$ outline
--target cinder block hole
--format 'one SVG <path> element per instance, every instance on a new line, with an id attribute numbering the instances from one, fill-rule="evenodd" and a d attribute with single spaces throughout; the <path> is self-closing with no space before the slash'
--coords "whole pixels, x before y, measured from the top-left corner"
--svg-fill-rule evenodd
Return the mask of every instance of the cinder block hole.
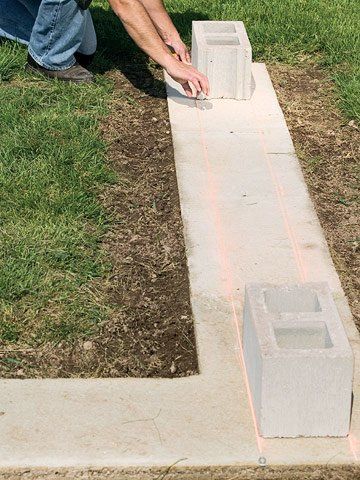
<path id="1" fill-rule="evenodd" d="M 210 23 L 204 25 L 204 32 L 207 33 L 220 33 L 218 34 L 225 33 L 236 33 L 236 30 L 234 24 L 230 23 Z"/>
<path id="2" fill-rule="evenodd" d="M 276 341 L 279 348 L 290 349 L 302 349 L 306 350 L 315 349 L 325 349 L 333 347 L 326 324 L 323 322 L 318 322 L 311 324 L 308 323 L 300 326 L 275 327 L 274 330 Z"/>
<path id="3" fill-rule="evenodd" d="M 238 45 L 240 44 L 239 39 L 235 36 L 222 36 L 214 37 L 216 36 L 212 37 L 208 37 L 207 36 L 206 41 L 208 45 L 217 45 L 221 46 L 232 45 Z"/>
<path id="4" fill-rule="evenodd" d="M 288 289 L 274 288 L 268 289 L 264 291 L 265 301 L 265 305 L 268 312 L 275 313 L 282 313 L 319 312 L 321 309 L 317 294 L 309 288 L 299 286 Z"/>

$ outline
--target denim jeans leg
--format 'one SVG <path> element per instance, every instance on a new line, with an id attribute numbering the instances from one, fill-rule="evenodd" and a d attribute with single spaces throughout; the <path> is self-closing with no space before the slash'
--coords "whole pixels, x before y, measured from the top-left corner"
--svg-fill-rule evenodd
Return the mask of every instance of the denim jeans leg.
<path id="1" fill-rule="evenodd" d="M 28 45 L 38 10 L 41 0 L 0 0 L 0 36 L 8 39 L 17 41 L 26 45 Z"/>
<path id="2" fill-rule="evenodd" d="M 32 58 L 40 65 L 50 70 L 64 70 L 69 68 L 75 64 L 74 54 L 79 48 L 83 40 L 85 29 L 87 12 L 81 9 L 75 0 L 42 0 L 38 12 L 33 28 L 29 44 L 29 52 Z"/>
<path id="3" fill-rule="evenodd" d="M 92 55 L 95 53 L 97 46 L 97 38 L 90 11 L 86 9 L 85 22 L 85 27 L 82 42 L 78 50 L 79 53 L 86 55 Z"/>

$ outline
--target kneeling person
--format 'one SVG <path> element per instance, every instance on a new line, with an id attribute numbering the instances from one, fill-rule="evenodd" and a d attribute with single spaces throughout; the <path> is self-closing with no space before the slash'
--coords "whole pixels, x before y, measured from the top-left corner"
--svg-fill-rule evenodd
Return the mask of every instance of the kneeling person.
<path id="1" fill-rule="evenodd" d="M 27 70 L 40 72 L 47 76 L 74 82 L 90 82 L 94 76 L 86 69 L 94 56 L 97 44 L 95 30 L 88 7 L 92 0 L 0 0 L 0 36 L 29 45 Z M 190 56 L 175 27 L 165 9 L 162 0 L 108 0 L 112 9 L 122 22 L 129 34 L 142 50 L 163 67 L 177 81 L 182 84 L 188 96 L 202 92 L 208 95 L 209 87 L 207 78 L 190 65 Z M 172 47 L 176 55 L 171 55 L 168 46 Z"/>

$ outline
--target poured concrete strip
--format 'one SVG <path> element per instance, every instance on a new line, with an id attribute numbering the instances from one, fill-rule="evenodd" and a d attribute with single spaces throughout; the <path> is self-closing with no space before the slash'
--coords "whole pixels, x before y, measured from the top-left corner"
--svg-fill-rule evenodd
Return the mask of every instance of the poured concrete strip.
<path id="1" fill-rule="evenodd" d="M 311 282 L 328 282 L 356 358 L 353 413 L 350 438 L 284 439 L 261 439 L 261 453 L 272 463 L 280 464 L 326 462 L 325 457 L 339 463 L 356 461 L 360 453 L 359 380 L 359 335 L 353 321 L 321 228 L 308 193 L 288 129 L 264 64 L 253 64 L 254 92 L 251 101 L 238 102 L 226 99 L 194 102 L 183 97 L 169 78 L 169 107 L 174 141 L 175 155 L 183 218 L 185 228 L 190 279 L 193 299 L 199 296 L 213 298 L 223 295 L 224 300 L 238 308 L 236 315 L 238 322 L 242 316 L 244 284 L 254 282 L 284 283 Z M 229 328 L 230 318 L 223 329 Z"/>
<path id="2" fill-rule="evenodd" d="M 251 101 L 217 100 L 201 104 L 184 98 L 169 81 L 169 106 L 174 142 L 176 164 L 187 250 L 193 309 L 201 375 L 180 379 L 0 380 L 0 473 L 13 469 L 81 469 L 106 467 L 123 472 L 139 472 L 139 478 L 144 478 L 143 468 L 165 466 L 208 468 L 256 466 L 260 455 L 265 456 L 268 464 L 292 465 L 353 463 L 360 452 L 360 374 L 357 366 L 354 387 L 355 398 L 350 443 L 348 438 L 278 439 L 260 440 L 256 438 L 250 405 L 239 356 L 238 332 L 242 315 L 244 286 L 246 282 L 294 283 L 300 281 L 327 281 L 330 285 L 358 363 L 360 350 L 358 335 L 303 180 L 286 125 L 264 65 L 252 66 L 256 87 Z M 33 478 L 40 478 L 38 471 Z"/>

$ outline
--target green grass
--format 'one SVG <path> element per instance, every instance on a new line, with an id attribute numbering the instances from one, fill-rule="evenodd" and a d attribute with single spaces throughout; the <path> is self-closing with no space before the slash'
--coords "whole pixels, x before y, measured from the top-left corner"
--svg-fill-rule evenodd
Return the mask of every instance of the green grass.
<path id="1" fill-rule="evenodd" d="M 92 9 L 99 37 L 99 51 L 94 69 L 98 73 L 95 85 L 68 85 L 27 76 L 23 71 L 27 51 L 21 46 L 7 42 L 0 45 L 0 346 L 20 343 L 35 346 L 45 342 L 71 341 L 91 334 L 106 316 L 108 307 L 94 286 L 94 281 L 107 275 L 110 268 L 101 251 L 100 240 L 111 222 L 99 203 L 98 193 L 105 184 L 116 180 L 104 163 L 105 148 L 98 129 L 100 119 L 106 113 L 113 86 L 102 76 L 103 72 L 118 67 L 123 62 L 144 62 L 104 0 L 94 0 Z M 341 106 L 346 115 L 360 121 L 360 8 L 356 0 L 167 0 L 167 6 L 185 40 L 190 43 L 192 19 L 239 19 L 245 21 L 252 44 L 255 61 L 301 63 L 310 57 L 330 72 L 337 85 Z"/>
<path id="2" fill-rule="evenodd" d="M 231 20 L 244 20 L 252 44 L 255 61 L 298 63 L 309 57 L 328 69 L 338 86 L 338 91 L 341 107 L 347 116 L 360 122 L 360 0 L 197 0 L 167 0 L 166 3 L 183 35 L 189 43 L 191 32 L 190 25 L 192 19 Z"/>
<path id="3" fill-rule="evenodd" d="M 0 85 L 0 338 L 2 346 L 20 342 L 34 347 L 46 341 L 54 342 L 73 339 L 88 335 L 106 315 L 106 306 L 92 286 L 91 280 L 104 275 L 110 267 L 101 252 L 99 243 L 109 221 L 97 198 L 103 184 L 114 181 L 114 176 L 104 165 L 105 146 L 100 138 L 98 127 L 100 117 L 106 113 L 106 103 L 113 86 L 99 77 L 95 85 L 71 85 L 25 76 L 23 69 L 26 57 L 25 48 L 7 42 L 0 46 L 0 76 L 3 81 Z"/>

